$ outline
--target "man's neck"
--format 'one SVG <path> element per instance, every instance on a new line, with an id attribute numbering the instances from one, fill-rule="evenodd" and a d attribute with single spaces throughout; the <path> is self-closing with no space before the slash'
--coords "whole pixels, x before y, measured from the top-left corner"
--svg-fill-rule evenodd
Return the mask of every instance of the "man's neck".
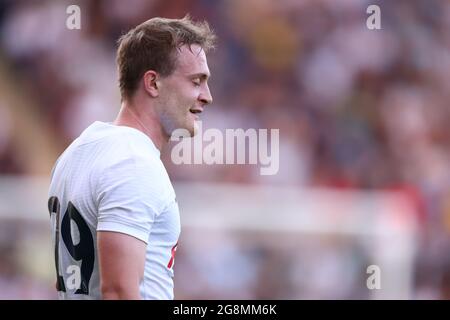
<path id="1" fill-rule="evenodd" d="M 122 102 L 121 108 L 117 117 L 113 123 L 115 125 L 132 127 L 142 132 L 148 136 L 159 150 L 161 151 L 163 147 L 168 143 L 169 137 L 164 133 L 161 125 L 156 118 L 154 114 L 148 114 L 137 111 L 140 109 L 134 107 L 128 102 Z"/>

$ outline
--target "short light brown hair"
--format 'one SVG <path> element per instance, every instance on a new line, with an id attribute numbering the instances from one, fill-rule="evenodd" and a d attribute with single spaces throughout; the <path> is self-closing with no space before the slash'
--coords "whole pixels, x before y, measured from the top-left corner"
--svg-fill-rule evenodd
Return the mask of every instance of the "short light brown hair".
<path id="1" fill-rule="evenodd" d="M 140 80 L 146 71 L 153 70 L 157 72 L 164 77 L 170 75 L 174 70 L 176 66 L 177 56 L 177 49 L 184 45 L 190 46 L 196 44 L 200 46 L 206 52 L 215 46 L 216 37 L 206 21 L 200 22 L 193 22 L 187 14 L 183 19 L 152 18 L 146 21 L 132 29 L 118 40 L 117 59 L 120 91 L 123 100 L 131 97 L 137 88 Z"/>

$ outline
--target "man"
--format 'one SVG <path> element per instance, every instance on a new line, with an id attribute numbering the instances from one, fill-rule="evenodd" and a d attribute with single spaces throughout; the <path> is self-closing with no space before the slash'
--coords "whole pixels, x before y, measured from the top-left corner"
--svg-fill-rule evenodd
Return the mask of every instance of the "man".
<path id="1" fill-rule="evenodd" d="M 192 137 L 195 133 L 195 122 L 205 105 L 212 103 L 212 99 L 207 82 L 210 74 L 205 53 L 214 46 L 215 36 L 206 23 L 193 22 L 188 16 L 182 19 L 153 18 L 136 27 L 120 38 L 117 57 L 122 104 L 119 114 L 113 123 L 94 122 L 61 155 L 53 170 L 48 202 L 52 225 L 57 277 L 57 288 L 60 299 L 173 299 L 173 266 L 180 229 L 179 213 L 174 190 L 160 158 L 160 150 L 168 141 L 173 131 L 179 129 L 187 130 Z"/>

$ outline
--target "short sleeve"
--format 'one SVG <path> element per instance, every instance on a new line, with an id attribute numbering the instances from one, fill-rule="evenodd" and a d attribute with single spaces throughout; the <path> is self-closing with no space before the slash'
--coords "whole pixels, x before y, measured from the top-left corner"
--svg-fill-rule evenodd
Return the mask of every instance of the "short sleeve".
<path id="1" fill-rule="evenodd" d="M 97 190 L 98 218 L 97 231 L 111 231 L 123 233 L 130 235 L 148 243 L 148 239 L 153 223 L 161 211 L 162 206 L 164 202 L 162 198 L 163 193 L 158 182 L 158 166 L 152 165 L 151 161 L 145 161 L 134 158 L 127 158 L 110 165 L 103 169 L 98 180 Z"/>

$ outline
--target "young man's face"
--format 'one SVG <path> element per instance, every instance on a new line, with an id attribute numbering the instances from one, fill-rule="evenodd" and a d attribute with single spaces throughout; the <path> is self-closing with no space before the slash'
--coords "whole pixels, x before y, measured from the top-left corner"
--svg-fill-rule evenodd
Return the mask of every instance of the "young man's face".
<path id="1" fill-rule="evenodd" d="M 203 111 L 204 106 L 211 103 L 212 99 L 207 82 L 210 74 L 205 53 L 201 47 L 197 45 L 188 46 L 184 44 L 178 52 L 178 57 L 175 69 L 172 74 L 164 78 L 160 79 L 160 99 L 161 97 L 160 120 L 166 134 L 170 136 L 175 129 L 187 129 L 192 137 L 196 132 L 196 122 L 199 118 L 199 114 Z"/>

